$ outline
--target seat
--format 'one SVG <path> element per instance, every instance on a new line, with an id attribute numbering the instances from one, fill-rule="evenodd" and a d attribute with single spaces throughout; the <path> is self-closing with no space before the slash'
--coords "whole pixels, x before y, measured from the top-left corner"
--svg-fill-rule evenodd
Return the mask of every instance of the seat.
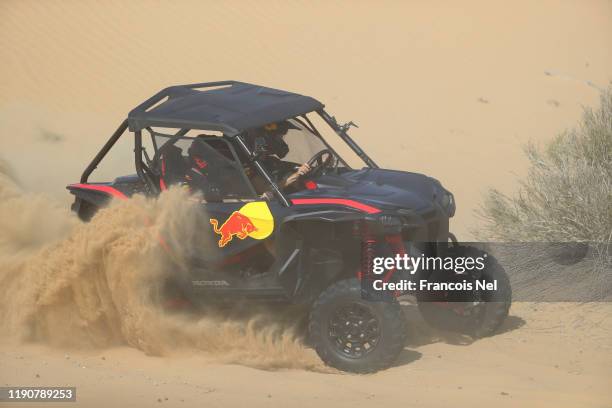
<path id="1" fill-rule="evenodd" d="M 160 181 L 160 188 L 162 191 L 167 189 L 171 185 L 185 182 L 185 177 L 189 168 L 188 164 L 186 162 L 186 158 L 183 157 L 181 149 L 173 144 L 168 143 L 160 149 L 160 164 L 161 168 Z"/>

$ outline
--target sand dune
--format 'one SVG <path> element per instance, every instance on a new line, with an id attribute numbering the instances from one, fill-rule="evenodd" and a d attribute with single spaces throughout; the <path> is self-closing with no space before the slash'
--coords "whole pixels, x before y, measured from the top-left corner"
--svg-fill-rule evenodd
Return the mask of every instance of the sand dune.
<path id="1" fill-rule="evenodd" d="M 489 185 L 510 193 L 527 167 L 520 147 L 528 140 L 544 141 L 577 122 L 583 105 L 596 105 L 599 90 L 612 81 L 612 5 L 609 1 L 421 2 L 266 2 L 66 1 L 5 0 L 0 3 L 0 151 L 2 175 L 10 173 L 17 185 L 7 188 L 8 178 L 0 177 L 0 252 L 4 253 L 0 282 L 21 287 L 24 275 L 6 274 L 12 267 L 32 277 L 46 276 L 61 287 L 64 271 L 91 277 L 101 289 L 106 276 L 123 276 L 103 268 L 92 271 L 73 261 L 78 237 L 91 237 L 92 233 L 66 214 L 70 198 L 63 186 L 77 180 L 84 167 L 132 107 L 161 88 L 173 84 L 235 79 L 291 90 L 319 98 L 340 121 L 354 120 L 360 127 L 350 132 L 381 166 L 426 173 L 437 178 L 455 194 L 459 209 L 451 227 L 463 239 L 478 222 L 473 213 Z M 205 404 L 223 406 L 367 406 L 388 404 L 433 407 L 452 404 L 479 406 L 605 407 L 610 405 L 612 311 L 608 303 L 580 305 L 571 303 L 515 304 L 501 334 L 478 342 L 429 329 L 407 305 L 412 337 L 396 367 L 369 377 L 307 371 L 321 371 L 313 351 L 286 337 L 275 343 L 249 333 L 248 321 L 227 328 L 225 341 L 234 348 L 224 355 L 219 343 L 197 343 L 199 330 L 219 330 L 219 325 L 194 327 L 180 349 L 162 358 L 145 356 L 153 350 L 137 343 L 142 327 L 127 320 L 112 320 L 115 304 L 138 312 L 138 299 L 102 290 L 93 306 L 85 295 L 93 293 L 91 285 L 79 280 L 62 283 L 74 290 L 71 304 L 49 302 L 75 318 L 70 323 L 95 326 L 96 318 L 110 318 L 110 325 L 99 327 L 109 341 L 78 348 L 51 332 L 52 319 L 40 324 L 38 332 L 58 341 L 25 344 L 4 338 L 0 345 L 0 385 L 77 385 L 80 406 L 188 406 Z M 126 139 L 98 171 L 99 179 L 130 171 L 131 146 Z M 50 316 L 11 296 L 25 295 L 18 289 L 0 299 L 0 306 L 19 306 L 2 324 L 21 324 L 19 317 Z M 103 233 L 101 239 L 126 260 L 136 249 L 120 235 Z M 62 269 L 56 253 L 39 255 L 40 248 L 56 248 L 74 262 Z M 40 282 L 26 295 L 49 294 L 58 294 Z M 53 273 L 39 275 L 42 264 Z M 205 349 L 219 350 L 217 360 Z M 28 203 L 21 203 L 25 189 Z M 147 319 L 146 313 L 131 317 Z"/>
<path id="2" fill-rule="evenodd" d="M 499 2 L 471 1 L 454 4 L 439 2 L 389 2 L 375 7 L 368 1 L 330 4 L 267 2 L 258 7 L 240 2 L 121 2 L 5 1 L 0 4 L 0 140 L 3 152 L 30 189 L 43 189 L 66 198 L 62 186 L 76 179 L 88 161 L 132 107 L 166 85 L 226 79 L 237 79 L 295 91 L 319 97 L 340 120 L 353 120 L 361 126 L 351 133 L 382 166 L 432 174 L 456 193 L 459 209 L 453 228 L 464 237 L 474 222 L 473 212 L 485 187 L 493 185 L 509 193 L 514 186 L 516 175 L 523 174 L 526 163 L 520 145 L 529 139 L 544 140 L 577 122 L 582 106 L 597 103 L 599 93 L 584 80 L 605 87 L 611 79 L 612 5 L 607 1 L 564 2 L 554 1 Z M 55 177 L 40 176 L 32 167 L 51 169 Z M 56 160 L 61 156 L 70 156 L 72 160 Z M 54 144 L 53 135 L 63 138 Z"/>

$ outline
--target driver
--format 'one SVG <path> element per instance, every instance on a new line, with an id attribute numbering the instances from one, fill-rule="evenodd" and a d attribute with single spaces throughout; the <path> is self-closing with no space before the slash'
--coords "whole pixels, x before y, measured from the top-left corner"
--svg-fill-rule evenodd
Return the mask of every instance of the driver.
<path id="1" fill-rule="evenodd" d="M 270 123 L 247 134 L 247 142 L 251 148 L 258 156 L 260 161 L 280 188 L 285 191 L 297 190 L 299 187 L 299 178 L 311 172 L 311 167 L 306 163 L 298 166 L 294 163 L 280 160 L 286 156 L 289 151 L 289 147 L 283 139 L 289 129 L 298 129 L 286 121 L 276 123 Z M 269 190 L 269 185 L 266 181 L 251 164 L 246 164 L 245 171 L 258 193 L 262 192 L 261 197 L 270 200 L 273 196 L 273 192 Z"/>

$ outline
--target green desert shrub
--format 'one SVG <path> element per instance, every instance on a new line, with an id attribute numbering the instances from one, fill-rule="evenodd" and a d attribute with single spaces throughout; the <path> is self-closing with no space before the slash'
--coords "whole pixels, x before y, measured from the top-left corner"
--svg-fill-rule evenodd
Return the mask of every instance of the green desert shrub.
<path id="1" fill-rule="evenodd" d="M 478 234 L 480 238 L 502 241 L 547 242 L 594 242 L 607 253 L 612 237 L 612 87 L 602 94 L 600 107 L 595 110 L 586 108 L 578 126 L 559 135 L 541 148 L 530 142 L 524 149 L 530 163 L 528 174 L 520 183 L 519 191 L 514 196 L 507 196 L 494 189 L 487 191 L 484 203 L 478 213 L 484 220 L 484 227 Z"/>

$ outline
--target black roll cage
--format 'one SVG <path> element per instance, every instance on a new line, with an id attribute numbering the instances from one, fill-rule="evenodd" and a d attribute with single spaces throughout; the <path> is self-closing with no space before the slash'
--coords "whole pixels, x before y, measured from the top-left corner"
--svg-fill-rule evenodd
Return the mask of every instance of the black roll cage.
<path id="1" fill-rule="evenodd" d="M 156 137 L 163 137 L 169 140 L 163 145 L 174 144 L 179 140 L 184 138 L 193 139 L 195 138 L 185 136 L 189 129 L 180 129 L 176 134 L 167 134 L 156 131 L 149 127 L 146 128 L 151 136 L 153 146 L 155 150 L 155 154 L 152 159 L 147 159 L 148 162 L 156 163 L 159 159 L 161 152 L 160 148 L 157 145 Z M 235 159 L 237 163 L 233 163 L 233 167 L 236 167 L 240 160 L 238 155 L 233 145 L 227 141 L 227 138 L 211 136 L 220 139 L 226 144 L 231 154 Z M 253 197 L 257 197 L 256 192 L 242 168 L 238 169 L 239 170 L 244 181 L 251 191 Z M 207 135 L 198 135 L 196 139 L 202 136 L 209 136 Z M 158 175 L 155 170 L 154 172 L 157 177 Z M 142 150 L 146 155 L 146 150 Z"/>
<path id="2" fill-rule="evenodd" d="M 378 168 L 378 166 L 357 144 L 347 133 L 347 128 L 338 124 L 334 117 L 330 116 L 323 108 L 315 111 L 356 154 L 371 168 Z M 148 169 L 142 159 L 144 150 L 142 144 L 142 130 L 137 130 L 133 132 L 135 136 L 135 144 L 134 153 L 136 173 L 145 186 L 148 195 L 159 192 L 159 188 L 147 173 Z M 283 205 L 288 207 L 292 204 L 270 176 L 256 156 L 244 141 L 243 134 L 240 133 L 236 135 L 223 137 L 234 137 L 262 177 L 269 183 L 277 197 Z M 87 183 L 89 177 L 106 155 L 128 128 L 128 119 L 125 119 L 107 141 L 82 173 L 80 183 Z M 314 133 L 325 145 L 328 149 L 346 165 L 348 165 L 325 140 L 309 119 L 304 114 L 300 116 L 309 126 L 296 117 L 295 119 Z M 180 130 L 173 137 L 179 138 L 185 135 L 190 129 L 184 129 L 176 128 Z"/>

